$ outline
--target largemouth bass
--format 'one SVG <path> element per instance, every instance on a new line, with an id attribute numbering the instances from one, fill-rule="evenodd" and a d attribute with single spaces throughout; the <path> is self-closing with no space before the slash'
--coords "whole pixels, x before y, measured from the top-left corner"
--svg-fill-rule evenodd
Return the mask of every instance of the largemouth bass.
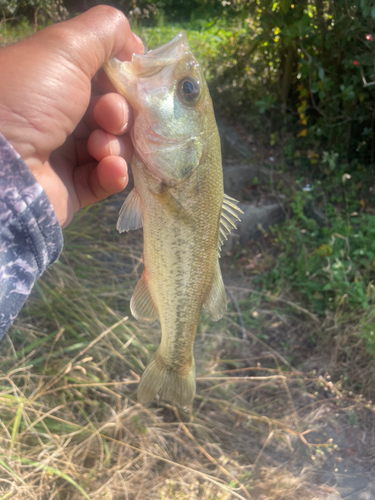
<path id="1" fill-rule="evenodd" d="M 152 322 L 159 318 L 161 325 L 161 343 L 145 370 L 138 386 L 138 400 L 143 403 L 150 402 L 160 391 L 160 398 L 184 407 L 191 405 L 195 392 L 195 368 L 193 348 L 199 318 L 203 306 L 213 321 L 220 320 L 226 309 L 226 295 L 219 264 L 220 248 L 239 217 L 238 201 L 224 195 L 220 141 L 209 91 L 201 67 L 191 51 L 185 33 L 181 32 L 167 44 L 143 55 L 133 55 L 132 62 L 122 62 L 112 58 L 104 68 L 115 89 L 128 100 L 134 109 L 135 117 L 131 133 L 135 152 L 131 164 L 134 181 L 134 187 L 121 208 L 117 228 L 121 233 L 143 226 L 144 240 L 144 271 L 131 300 L 131 310 L 134 318 Z"/>

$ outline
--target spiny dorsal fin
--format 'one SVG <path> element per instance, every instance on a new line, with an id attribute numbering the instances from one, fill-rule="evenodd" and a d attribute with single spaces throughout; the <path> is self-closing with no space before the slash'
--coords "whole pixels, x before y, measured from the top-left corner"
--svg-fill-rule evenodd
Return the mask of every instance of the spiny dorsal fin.
<path id="1" fill-rule="evenodd" d="M 134 188 L 133 188 L 120 209 L 119 216 L 116 227 L 120 233 L 136 229 L 142 227 L 143 223 L 143 216 L 140 198 L 138 191 Z"/>
<path id="2" fill-rule="evenodd" d="M 210 316 L 213 321 L 217 321 L 222 318 L 226 310 L 227 305 L 225 288 L 223 283 L 222 276 L 220 268 L 219 261 L 217 261 L 217 265 L 213 282 L 209 297 L 204 305 L 205 309 Z"/>
<path id="3" fill-rule="evenodd" d="M 130 303 L 130 306 L 132 314 L 137 320 L 141 320 L 149 322 L 154 322 L 158 317 L 158 313 L 155 307 L 153 302 L 143 273 L 136 287 Z"/>
<path id="4" fill-rule="evenodd" d="M 220 222 L 219 243 L 219 252 L 225 240 L 227 240 L 227 235 L 234 229 L 236 229 L 236 224 L 240 219 L 239 214 L 243 213 L 241 209 L 237 207 L 238 201 L 224 194 L 224 198 L 223 202 Z"/>

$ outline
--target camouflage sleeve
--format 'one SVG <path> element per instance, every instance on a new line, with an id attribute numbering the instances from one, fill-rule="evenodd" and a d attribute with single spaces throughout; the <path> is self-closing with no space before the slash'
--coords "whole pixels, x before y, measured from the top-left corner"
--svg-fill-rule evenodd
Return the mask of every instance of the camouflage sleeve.
<path id="1" fill-rule="evenodd" d="M 19 156 L 0 133 L 0 339 L 18 314 L 26 300 L 35 282 L 47 267 L 57 259 L 61 251 L 63 244 L 62 232 L 51 204 L 46 194 Z"/>

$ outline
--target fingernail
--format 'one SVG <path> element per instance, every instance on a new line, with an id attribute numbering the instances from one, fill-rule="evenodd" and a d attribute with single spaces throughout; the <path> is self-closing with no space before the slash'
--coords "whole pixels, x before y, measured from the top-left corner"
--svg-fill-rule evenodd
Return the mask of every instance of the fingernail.
<path id="1" fill-rule="evenodd" d="M 125 102 L 123 101 L 121 101 L 121 113 L 122 115 L 121 120 L 123 124 L 121 127 L 120 132 L 120 134 L 124 133 L 126 130 L 128 125 L 129 113 L 128 108 Z"/>
<path id="2" fill-rule="evenodd" d="M 142 48 L 144 53 L 144 46 L 143 42 L 139 36 L 137 36 L 134 32 L 133 35 L 140 45 Z"/>
<path id="3" fill-rule="evenodd" d="M 125 188 L 128 183 L 129 180 L 128 175 L 128 167 L 126 161 L 123 159 L 126 169 L 126 174 L 121 177 L 121 183 L 124 187 L 122 188 Z"/>

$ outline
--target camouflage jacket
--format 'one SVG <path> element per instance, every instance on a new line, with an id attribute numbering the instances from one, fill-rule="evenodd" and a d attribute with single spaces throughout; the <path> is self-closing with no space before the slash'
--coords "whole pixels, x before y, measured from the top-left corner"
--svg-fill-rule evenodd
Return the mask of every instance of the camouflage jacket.
<path id="1" fill-rule="evenodd" d="M 49 265 L 57 259 L 62 249 L 63 243 L 62 232 L 51 204 L 46 194 L 20 157 L 0 133 L 0 339 L 18 314 L 26 300 L 35 282 Z"/>

